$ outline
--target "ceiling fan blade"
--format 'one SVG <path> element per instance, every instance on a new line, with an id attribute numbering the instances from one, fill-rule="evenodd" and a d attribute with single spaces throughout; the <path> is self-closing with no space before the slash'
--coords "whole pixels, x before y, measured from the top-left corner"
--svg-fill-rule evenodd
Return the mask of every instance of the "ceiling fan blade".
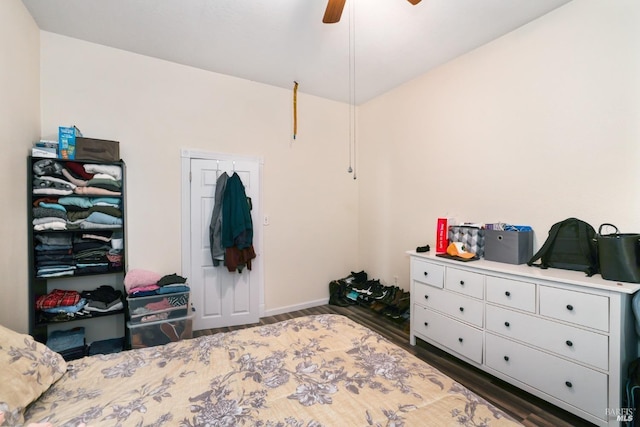
<path id="1" fill-rule="evenodd" d="M 418 5 L 416 4 L 420 3 L 421 0 L 407 0 L 413 5 Z"/>
<path id="2" fill-rule="evenodd" d="M 327 5 L 323 19 L 323 23 L 336 23 L 340 21 L 341 16 L 346 0 L 329 0 Z"/>

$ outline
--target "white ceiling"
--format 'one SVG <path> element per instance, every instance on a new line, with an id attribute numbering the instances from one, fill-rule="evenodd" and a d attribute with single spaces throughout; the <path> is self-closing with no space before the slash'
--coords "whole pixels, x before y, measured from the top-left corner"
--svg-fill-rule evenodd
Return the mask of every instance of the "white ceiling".
<path id="1" fill-rule="evenodd" d="M 326 0 L 22 0 L 39 26 L 43 30 L 219 73 L 290 89 L 295 81 L 299 82 L 299 91 L 329 99 L 360 104 L 420 75 L 437 66 L 517 28 L 570 1 L 566 0 L 423 0 L 415 7 L 405 0 L 348 0 L 341 21 L 336 24 L 322 24 Z"/>

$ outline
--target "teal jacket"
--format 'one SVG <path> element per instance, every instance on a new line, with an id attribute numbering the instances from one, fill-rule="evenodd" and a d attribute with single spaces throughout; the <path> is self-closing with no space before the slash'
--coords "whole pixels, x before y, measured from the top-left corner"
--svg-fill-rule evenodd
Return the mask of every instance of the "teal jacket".
<path id="1" fill-rule="evenodd" d="M 244 249 L 252 246 L 253 234 L 253 228 L 249 204 L 242 181 L 235 172 L 227 181 L 224 192 L 222 208 L 222 246 L 225 248 L 236 247 L 239 249 Z"/>

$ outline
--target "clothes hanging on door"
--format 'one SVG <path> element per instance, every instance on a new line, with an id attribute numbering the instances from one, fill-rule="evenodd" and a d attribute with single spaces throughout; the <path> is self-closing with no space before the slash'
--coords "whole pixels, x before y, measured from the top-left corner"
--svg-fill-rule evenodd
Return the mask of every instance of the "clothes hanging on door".
<path id="1" fill-rule="evenodd" d="M 256 256 L 253 246 L 253 226 L 250 211 L 250 204 L 245 192 L 244 186 L 239 176 L 235 173 L 226 179 L 222 192 L 222 204 L 218 202 L 218 187 L 216 191 L 216 200 L 210 228 L 210 239 L 212 243 L 212 259 L 215 266 L 220 265 L 220 258 L 214 258 L 214 244 L 217 244 L 217 229 L 214 221 L 217 211 L 221 211 L 220 243 L 224 251 L 224 264 L 230 272 L 236 271 L 241 272 L 245 266 L 251 271 L 251 262 Z"/>
<path id="2" fill-rule="evenodd" d="M 252 222 L 247 199 L 243 183 L 237 173 L 234 173 L 227 181 L 224 193 L 222 210 L 223 212 L 222 235 L 222 243 L 225 248 L 236 246 L 240 249 L 248 248 L 252 243 L 253 233 Z"/>
<path id="3" fill-rule="evenodd" d="M 216 186 L 213 211 L 209 231 L 210 248 L 212 260 L 214 266 L 220 266 L 224 261 L 225 248 L 222 245 L 222 205 L 224 192 L 228 178 L 227 172 L 223 172 L 218 178 L 216 182 Z"/>
<path id="4" fill-rule="evenodd" d="M 245 265 L 251 271 L 251 260 L 256 257 L 252 242 L 253 238 L 253 226 L 248 201 L 243 184 L 238 174 L 234 173 L 227 181 L 226 187 L 224 192 L 222 210 L 222 244 L 225 249 L 225 264 L 230 272 L 235 271 L 241 272 Z"/>

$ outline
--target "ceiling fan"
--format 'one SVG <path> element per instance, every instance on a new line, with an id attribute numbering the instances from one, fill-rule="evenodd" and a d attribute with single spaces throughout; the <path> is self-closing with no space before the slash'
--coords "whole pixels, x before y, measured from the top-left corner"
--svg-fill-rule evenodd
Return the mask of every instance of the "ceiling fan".
<path id="1" fill-rule="evenodd" d="M 336 23 L 340 21 L 341 16 L 346 0 L 328 0 L 328 2 L 323 19 L 323 23 Z M 417 4 L 422 0 L 407 0 L 413 5 Z"/>

